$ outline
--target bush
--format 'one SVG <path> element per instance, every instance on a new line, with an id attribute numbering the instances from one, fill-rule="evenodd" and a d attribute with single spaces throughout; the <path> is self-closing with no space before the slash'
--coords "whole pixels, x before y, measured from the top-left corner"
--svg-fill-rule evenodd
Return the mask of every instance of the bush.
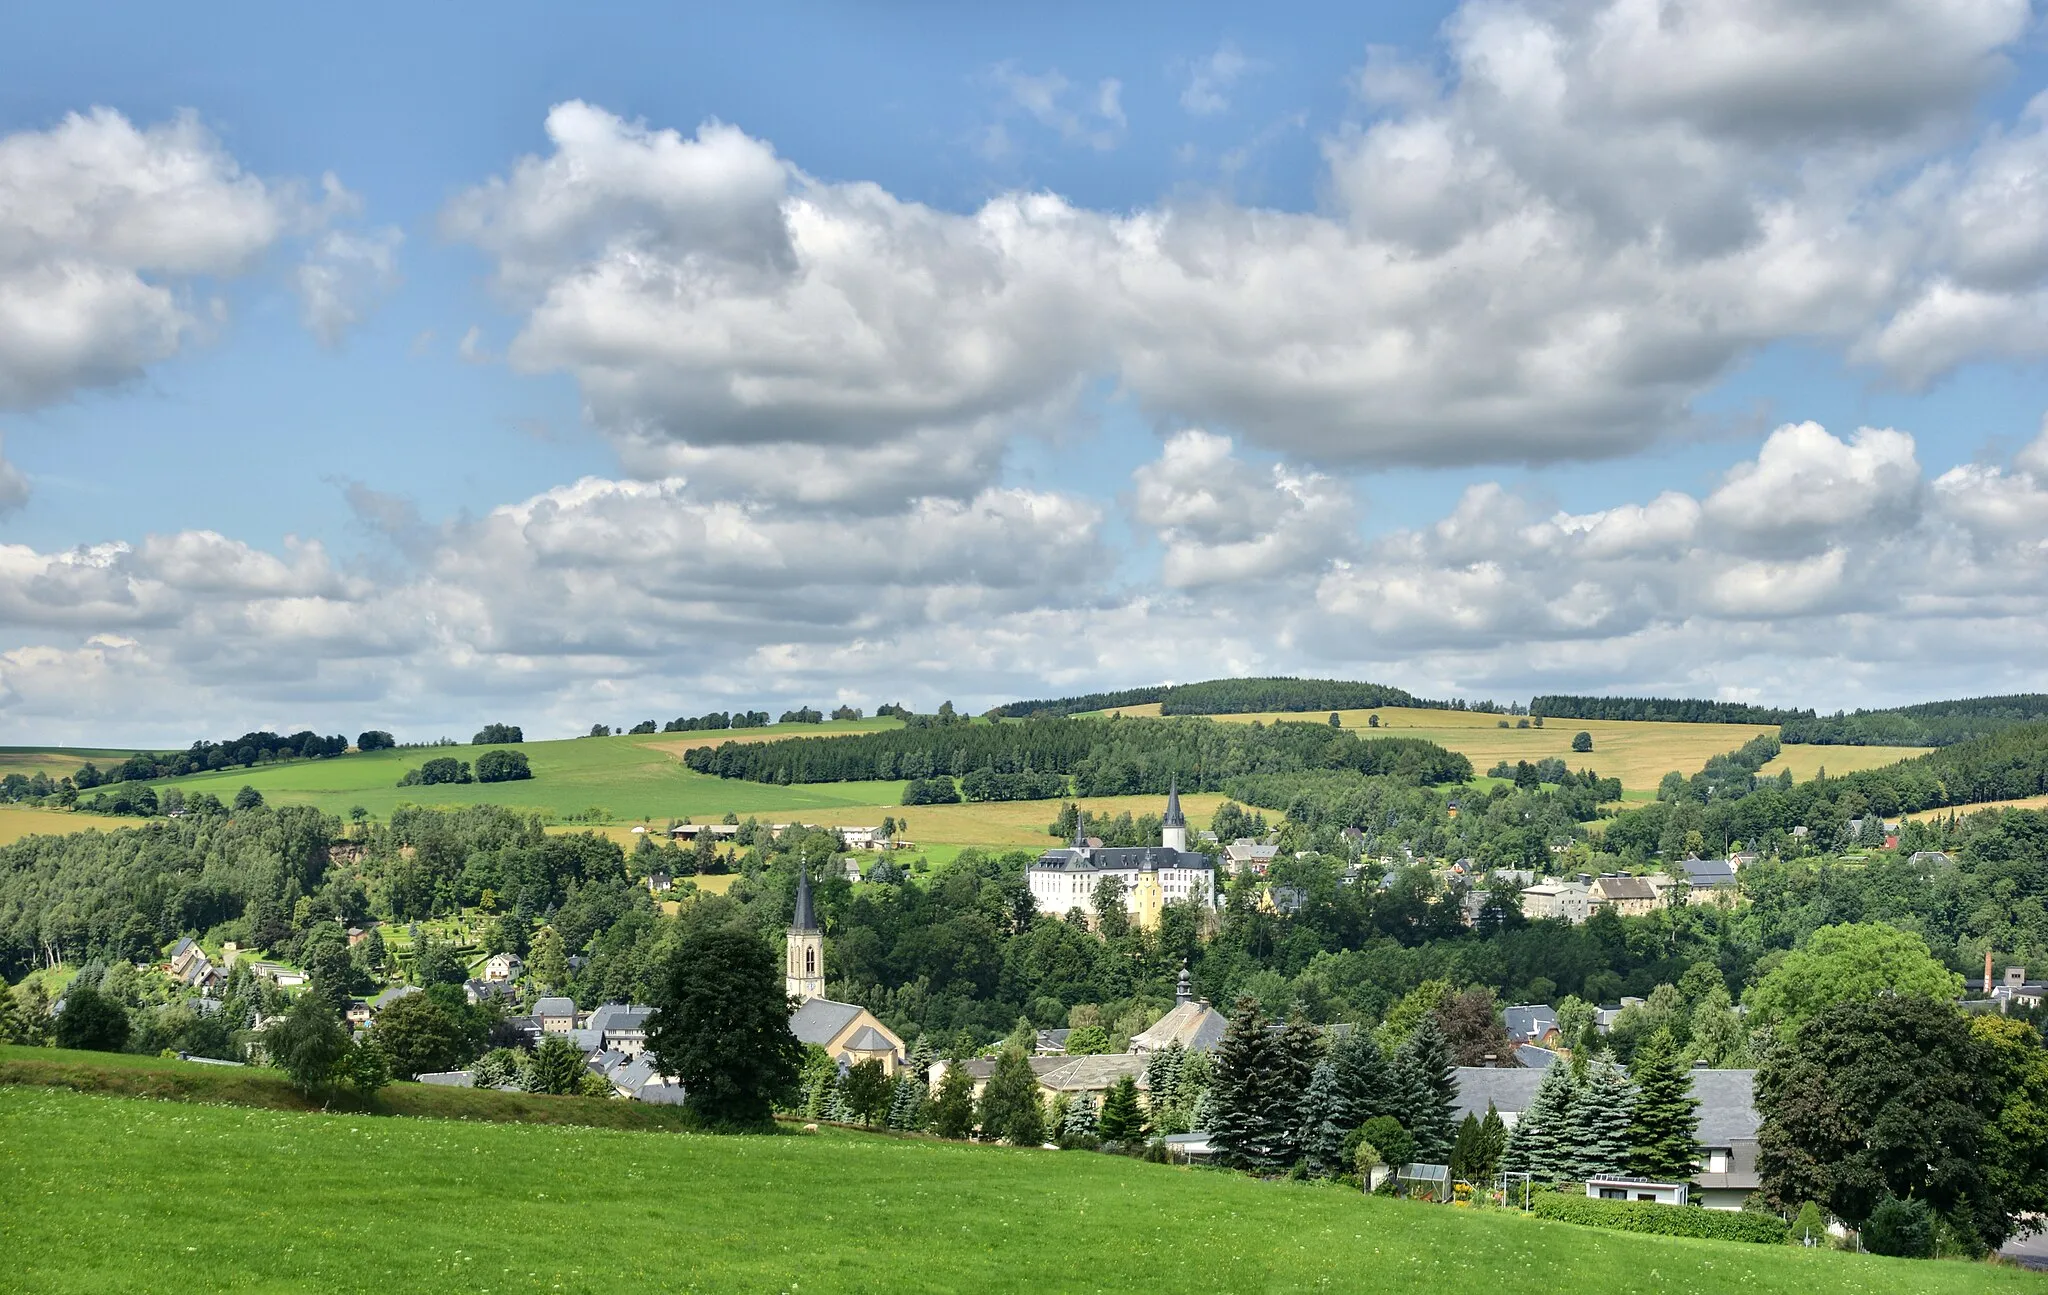
<path id="1" fill-rule="evenodd" d="M 1369 1120 L 1356 1132 L 1363 1143 L 1369 1143 L 1378 1150 L 1381 1163 L 1396 1170 L 1412 1161 L 1415 1153 L 1415 1140 L 1394 1117 L 1383 1115 Z"/>
<path id="2" fill-rule="evenodd" d="M 906 785 L 902 799 L 903 805 L 947 804 L 959 803 L 960 796 L 952 777 L 941 776 L 932 778 L 910 780 Z"/>
<path id="3" fill-rule="evenodd" d="M 1830 1240 L 1826 1214 L 1817 1203 L 1809 1201 L 1800 1208 L 1789 1229 L 1787 1240 L 1789 1244 L 1805 1246 L 1810 1240 L 1812 1244 L 1826 1246 Z"/>
<path id="4" fill-rule="evenodd" d="M 1926 1258 L 1933 1253 L 1934 1221 L 1931 1209 L 1925 1200 L 1887 1197 L 1876 1206 L 1862 1230 L 1863 1246 L 1871 1253 L 1899 1257 Z"/>
<path id="5" fill-rule="evenodd" d="M 472 739 L 472 745 L 493 745 L 511 743 L 515 744 L 524 742 L 521 726 L 493 723 L 484 726 Z"/>
<path id="6" fill-rule="evenodd" d="M 1580 731 L 1572 738 L 1571 749 L 1576 753 L 1588 753 L 1593 751 L 1594 747 L 1592 735 L 1587 731 Z"/>
<path id="7" fill-rule="evenodd" d="M 97 1051 L 119 1052 L 127 1042 L 130 1030 L 129 1018 L 119 1002 L 89 985 L 74 985 L 64 998 L 63 1010 L 55 1017 L 54 1032 L 57 1045 L 62 1048 Z"/>
<path id="8" fill-rule="evenodd" d="M 470 765 L 451 757 L 441 757 L 425 761 L 419 768 L 408 771 L 397 785 L 401 787 L 447 784 L 467 784 L 472 782 Z"/>
<path id="9" fill-rule="evenodd" d="M 479 756 L 475 764 L 475 777 L 477 782 L 482 783 L 528 780 L 533 777 L 527 756 L 522 752 L 503 750 L 491 750 Z"/>
<path id="10" fill-rule="evenodd" d="M 1786 1241 L 1786 1224 L 1774 1216 L 1744 1211 L 1724 1211 L 1646 1202 L 1598 1200 L 1543 1191 L 1532 1198 L 1532 1210 L 1538 1217 L 1590 1226 L 1641 1233 L 1779 1245 Z"/>
<path id="11" fill-rule="evenodd" d="M 377 750 L 395 748 L 395 737 L 389 732 L 377 730 L 361 732 L 357 741 L 357 750 L 365 753 Z"/>

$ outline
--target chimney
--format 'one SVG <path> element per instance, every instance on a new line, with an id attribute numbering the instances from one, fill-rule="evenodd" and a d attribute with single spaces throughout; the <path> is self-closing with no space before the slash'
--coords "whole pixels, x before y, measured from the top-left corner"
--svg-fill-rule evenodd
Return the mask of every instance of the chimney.
<path id="1" fill-rule="evenodd" d="M 1985 961 L 1983 981 L 1983 992 L 1988 996 L 1992 990 L 1992 977 L 1993 953 L 1988 948 L 1985 955 Z"/>

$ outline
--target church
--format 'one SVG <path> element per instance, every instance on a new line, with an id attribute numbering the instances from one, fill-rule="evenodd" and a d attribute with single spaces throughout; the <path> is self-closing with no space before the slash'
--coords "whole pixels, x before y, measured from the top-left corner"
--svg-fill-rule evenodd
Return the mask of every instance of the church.
<path id="1" fill-rule="evenodd" d="M 824 997 L 824 937 L 817 918 L 806 865 L 800 862 L 793 917 L 786 934 L 785 993 L 797 1004 L 790 1018 L 790 1029 L 800 1043 L 815 1044 L 846 1067 L 868 1060 L 878 1060 L 886 1074 L 894 1075 L 904 1062 L 905 1043 L 866 1009 L 858 1005 L 836 1002 Z"/>
<path id="2" fill-rule="evenodd" d="M 1076 838 L 1070 846 L 1045 852 L 1029 869 L 1029 883 L 1038 911 L 1059 916 L 1077 908 L 1092 914 L 1095 889 L 1105 877 L 1115 877 L 1122 885 L 1126 909 L 1138 929 L 1156 930 L 1166 902 L 1182 902 L 1208 908 L 1214 904 L 1214 861 L 1207 855 L 1187 850 L 1187 823 L 1178 799 L 1176 778 L 1170 785 L 1159 846 L 1106 848 L 1089 843 L 1077 819 Z"/>

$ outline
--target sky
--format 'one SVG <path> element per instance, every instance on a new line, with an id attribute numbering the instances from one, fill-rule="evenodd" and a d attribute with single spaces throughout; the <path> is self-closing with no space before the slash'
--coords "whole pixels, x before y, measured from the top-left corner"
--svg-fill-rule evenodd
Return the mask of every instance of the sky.
<path id="1" fill-rule="evenodd" d="M 1367 678 L 1431 697 L 1512 700 L 1555 691 L 1714 697 L 1829 710 L 2048 688 L 2048 67 L 2041 20 L 2024 0 L 1470 0 L 1410 5 L 743 6 L 360 5 L 311 15 L 264 6 L 15 6 L 0 13 L 0 744 L 178 745 L 259 727 L 462 737 L 485 721 L 520 722 L 532 738 L 732 708 L 994 702 L 1241 673 Z"/>

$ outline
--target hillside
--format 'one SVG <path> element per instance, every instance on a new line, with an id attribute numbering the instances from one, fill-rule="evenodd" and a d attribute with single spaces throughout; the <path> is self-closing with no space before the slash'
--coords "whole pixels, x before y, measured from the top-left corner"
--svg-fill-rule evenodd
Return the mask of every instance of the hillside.
<path id="1" fill-rule="evenodd" d="M 1363 1199 L 1341 1188 L 1288 1185 L 1088 1154 L 977 1147 L 841 1133 L 749 1139 L 296 1113 L 136 1101 L 40 1089 L 0 1088 L 0 1157 L 16 1167 L 5 1222 L 11 1291 L 86 1292 L 175 1289 L 318 1289 L 326 1291 L 1049 1291 L 1063 1290 L 1300 1291 L 1337 1286 L 1430 1293 L 1478 1286 L 1510 1292 L 1847 1291 L 1948 1292 L 2031 1289 L 2033 1277 L 1979 1266 L 1892 1261 L 1820 1251 L 1651 1238 L 1442 1207 Z"/>

